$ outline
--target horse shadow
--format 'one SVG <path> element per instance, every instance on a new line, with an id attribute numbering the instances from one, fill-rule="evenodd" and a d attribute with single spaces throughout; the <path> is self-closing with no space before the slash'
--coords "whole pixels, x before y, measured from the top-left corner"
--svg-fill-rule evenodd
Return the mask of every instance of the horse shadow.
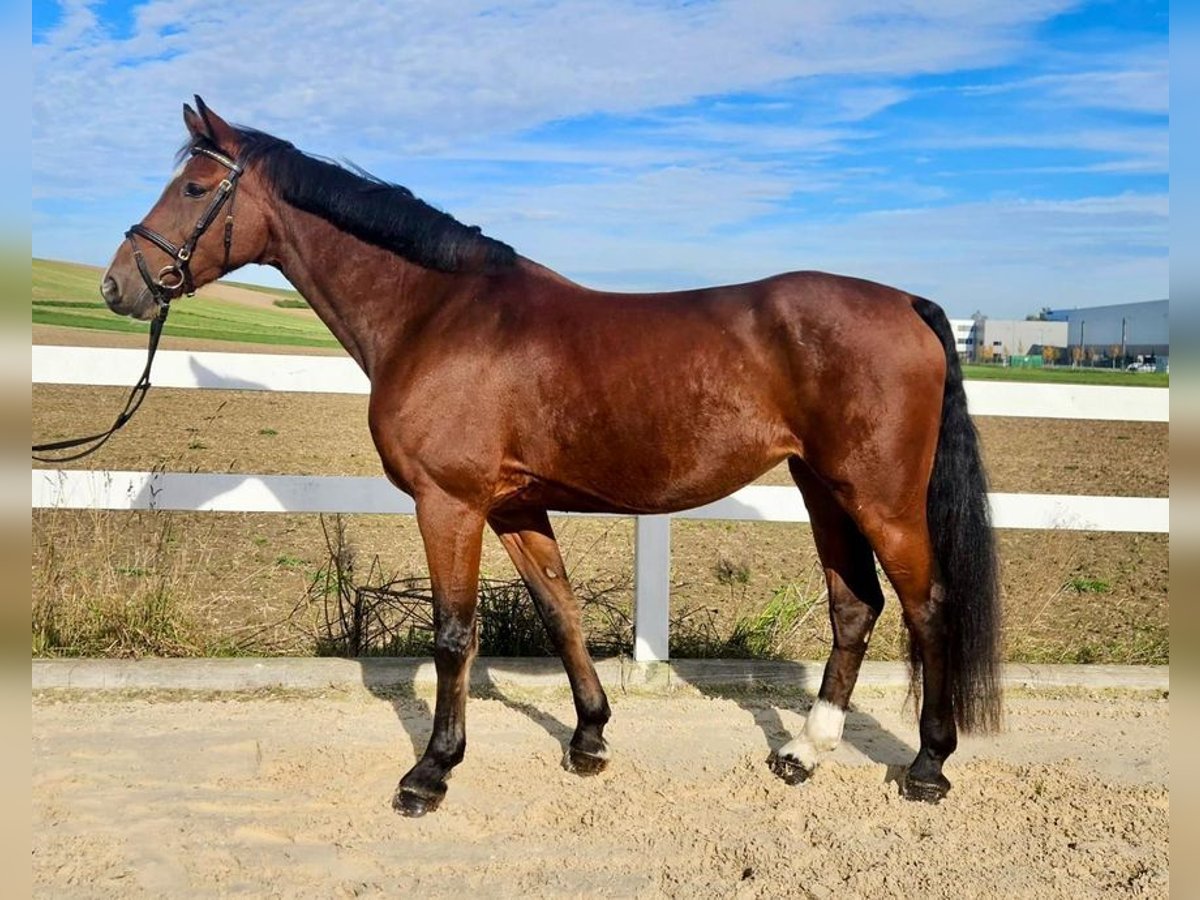
<path id="1" fill-rule="evenodd" d="M 355 660 L 359 667 L 362 685 L 371 695 L 389 704 L 412 746 L 414 760 L 420 759 L 431 735 L 434 711 L 430 701 L 434 693 L 434 665 L 428 658 L 360 657 Z M 485 699 L 498 701 L 509 709 L 522 715 L 541 728 L 558 743 L 565 755 L 575 728 L 535 703 L 518 697 L 521 691 L 516 685 L 517 680 L 545 687 L 566 686 L 566 678 L 558 659 L 550 657 L 506 658 L 481 658 L 475 660 L 470 673 L 469 700 Z"/>
<path id="2" fill-rule="evenodd" d="M 823 669 L 819 663 L 782 660 L 724 660 L 717 672 L 705 672 L 711 661 L 681 660 L 674 664 L 683 681 L 704 696 L 733 702 L 751 719 L 761 732 L 768 749 L 768 758 L 802 731 L 802 723 L 791 729 L 784 722 L 782 712 L 805 718 L 816 700 Z M 916 754 L 916 748 L 887 728 L 873 715 L 855 707 L 852 701 L 845 720 L 842 740 L 871 762 L 887 767 L 886 781 L 890 783 L 899 779 Z"/>
<path id="3" fill-rule="evenodd" d="M 730 701 L 737 705 L 761 732 L 769 752 L 763 763 L 798 733 L 802 725 L 791 731 L 785 724 L 783 713 L 806 716 L 817 696 L 824 665 L 784 660 L 675 660 L 670 665 L 637 663 L 624 657 L 598 661 L 597 670 L 613 703 L 615 715 L 620 715 L 620 697 L 613 695 L 629 683 L 670 690 L 681 685 L 709 698 Z M 559 743 L 565 756 L 574 732 L 574 723 L 568 724 L 524 696 L 528 675 L 541 685 L 566 686 L 566 676 L 558 658 L 477 658 L 471 672 L 470 697 L 494 699 L 533 722 Z M 844 722 L 843 741 L 871 762 L 887 767 L 886 782 L 899 782 L 917 750 L 870 714 L 851 705 Z M 398 718 L 413 741 L 414 754 L 419 759 L 431 729 L 432 710 L 418 695 L 413 680 L 401 685 L 379 676 L 389 671 L 385 665 L 364 661 L 364 687 L 391 702 Z M 729 497 L 721 503 L 737 507 L 743 519 L 757 518 L 758 511 Z M 512 679 L 513 673 L 526 676 L 523 680 Z"/>
<path id="4" fill-rule="evenodd" d="M 707 697 L 733 701 L 750 716 L 762 733 L 772 755 L 799 732 L 789 732 L 780 714 L 781 709 L 806 716 L 816 699 L 824 668 L 822 664 L 783 660 L 724 660 L 714 672 L 715 661 L 681 660 L 674 667 L 682 678 Z M 886 728 L 872 715 L 855 708 L 852 702 L 845 720 L 842 740 L 874 763 L 887 766 L 889 783 L 900 778 L 917 751 L 912 746 Z M 796 509 L 776 510 L 769 516 L 733 495 L 708 506 L 734 512 L 740 521 L 809 522 L 807 511 L 800 515 Z M 794 496 L 804 510 L 803 498 L 798 488 Z"/>
<path id="5" fill-rule="evenodd" d="M 783 713 L 804 716 L 815 700 L 822 667 L 814 663 L 768 660 L 679 660 L 669 664 L 640 664 L 623 657 L 598 660 L 597 667 L 612 700 L 615 715 L 622 715 L 621 695 L 626 684 L 666 693 L 690 689 L 707 698 L 734 702 L 761 732 L 768 750 L 763 762 L 799 732 L 786 726 Z M 494 700 L 531 721 L 558 743 L 564 758 L 575 729 L 573 723 L 566 722 L 537 702 L 522 696 L 530 687 L 566 687 L 566 679 L 559 660 L 553 657 L 477 658 L 471 671 L 469 698 Z M 357 659 L 363 687 L 375 697 L 388 703 L 412 746 L 414 761 L 420 758 L 432 732 L 433 665 L 429 660 L 413 658 L 369 657 Z M 885 783 L 899 782 L 917 750 L 871 715 L 851 705 L 842 740 L 872 762 L 886 767 Z"/>

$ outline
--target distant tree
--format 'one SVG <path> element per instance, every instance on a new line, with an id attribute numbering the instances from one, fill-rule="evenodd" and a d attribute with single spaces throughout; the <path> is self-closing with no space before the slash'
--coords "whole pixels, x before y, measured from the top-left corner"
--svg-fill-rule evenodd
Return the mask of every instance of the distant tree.
<path id="1" fill-rule="evenodd" d="M 993 349 L 990 345 L 981 345 L 978 349 L 978 361 L 982 363 L 992 363 L 994 354 Z"/>
<path id="2" fill-rule="evenodd" d="M 1047 345 L 1043 345 L 1041 349 L 1041 354 L 1045 364 L 1053 365 L 1057 362 L 1059 354 L 1059 348 Z"/>

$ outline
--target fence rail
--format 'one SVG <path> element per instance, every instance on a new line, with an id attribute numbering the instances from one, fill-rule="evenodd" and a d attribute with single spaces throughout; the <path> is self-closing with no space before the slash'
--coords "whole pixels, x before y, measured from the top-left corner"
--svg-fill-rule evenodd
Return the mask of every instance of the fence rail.
<path id="1" fill-rule="evenodd" d="M 36 469 L 32 470 L 32 508 L 138 510 L 142 509 L 255 512 L 413 514 L 414 502 L 382 478 L 335 476 Z M 671 519 L 714 519 L 771 522 L 807 522 L 808 516 L 799 492 L 793 488 L 755 485 L 702 507 L 666 515 L 636 517 L 635 537 L 635 657 L 640 660 L 667 659 Z M 350 360 L 332 357 L 164 351 L 157 356 L 154 383 L 161 387 L 236 389 L 361 394 L 370 389 L 365 377 Z M 972 414 L 1139 421 L 1169 421 L 1169 392 L 1163 389 L 968 381 L 968 398 Z M 995 493 L 989 495 L 994 523 L 1000 528 L 1169 533 L 1169 498 L 1153 498 Z M 124 386 L 134 382 L 145 360 L 141 350 L 34 346 L 32 382 Z"/>

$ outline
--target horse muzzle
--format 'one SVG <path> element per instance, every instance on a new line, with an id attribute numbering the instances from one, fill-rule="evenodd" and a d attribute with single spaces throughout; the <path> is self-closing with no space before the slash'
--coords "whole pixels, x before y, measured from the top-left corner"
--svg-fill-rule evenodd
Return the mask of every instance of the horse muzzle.
<path id="1" fill-rule="evenodd" d="M 100 292 L 106 305 L 113 313 L 144 321 L 154 318 L 158 311 L 158 305 L 148 289 L 140 284 L 131 291 L 123 290 L 119 281 L 107 272 L 101 283 Z"/>

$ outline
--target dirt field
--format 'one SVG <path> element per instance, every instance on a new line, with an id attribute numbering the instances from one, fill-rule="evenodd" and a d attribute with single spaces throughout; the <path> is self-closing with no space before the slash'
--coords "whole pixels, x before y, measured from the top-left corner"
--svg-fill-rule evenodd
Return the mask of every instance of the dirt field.
<path id="1" fill-rule="evenodd" d="M 130 695 L 39 694 L 33 700 L 33 882 L 35 895 L 113 897 L 214 895 L 313 896 L 903 897 L 1165 897 L 1168 893 L 1168 700 L 1160 694 L 1009 693 L 1006 734 L 964 741 L 946 771 L 956 787 L 938 808 L 900 800 L 893 778 L 914 753 L 915 727 L 900 691 L 861 690 L 847 722 L 846 739 L 809 784 L 791 788 L 770 775 L 762 761 L 801 723 L 808 701 L 760 694 L 704 695 L 688 690 L 667 697 L 613 693 L 612 765 L 597 779 L 581 780 L 558 766 L 574 718 L 566 693 L 494 694 L 469 704 L 470 747 L 442 810 L 421 820 L 403 820 L 388 808 L 392 789 L 428 735 L 430 698 L 420 693 L 389 697 L 359 691 L 311 696 L 171 698 Z"/>
<path id="2" fill-rule="evenodd" d="M 312 635 L 288 619 L 315 571 L 327 558 L 319 522 L 315 516 L 215 514 L 36 513 L 34 517 L 34 590 L 95 583 L 97 571 L 145 572 L 151 567 L 145 559 L 169 525 L 172 577 L 188 595 L 191 618 L 222 647 L 259 652 L 311 653 Z M 1167 588 L 1169 543 L 1166 535 L 1000 531 L 1010 659 L 1047 662 L 1165 662 L 1169 657 Z M 115 469 L 378 475 L 381 471 L 366 428 L 366 398 L 246 392 L 154 390 L 137 420 L 88 464 Z M 1147 496 L 1169 495 L 1168 425 L 987 418 L 978 420 L 994 491 Z M 757 613 L 781 588 L 796 589 L 819 602 L 822 591 L 809 527 L 802 525 L 680 521 L 673 527 L 673 610 L 699 629 Z M 632 576 L 632 521 L 572 519 L 556 524 L 574 578 L 627 584 Z M 384 576 L 425 573 L 415 522 L 409 517 L 358 517 L 349 518 L 349 534 L 364 569 L 377 554 Z M 124 399 L 122 390 L 37 385 L 33 387 L 34 433 L 46 439 L 101 421 Z M 820 601 L 781 648 L 793 658 L 822 658 L 828 649 L 828 624 Z M 903 634 L 892 602 L 873 639 L 873 658 L 902 658 Z M 485 540 L 484 574 L 512 578 L 512 566 L 495 540 Z M 789 484 L 783 469 L 767 473 L 761 483 Z M 737 580 L 722 576 L 722 567 L 740 572 Z"/>
<path id="3" fill-rule="evenodd" d="M 367 397 L 352 396 L 154 389 L 134 423 L 105 449 L 103 457 L 75 465 L 108 468 L 150 468 L 161 464 L 190 471 L 375 475 L 382 474 L 367 428 Z M 978 420 L 993 491 L 1131 496 L 1167 496 L 1169 492 L 1169 424 L 986 417 Z M 123 402 L 127 389 L 53 385 L 33 385 L 33 432 L 48 439 L 72 434 L 91 425 L 105 427 Z M 792 484 L 785 466 L 768 473 L 759 483 Z"/>

